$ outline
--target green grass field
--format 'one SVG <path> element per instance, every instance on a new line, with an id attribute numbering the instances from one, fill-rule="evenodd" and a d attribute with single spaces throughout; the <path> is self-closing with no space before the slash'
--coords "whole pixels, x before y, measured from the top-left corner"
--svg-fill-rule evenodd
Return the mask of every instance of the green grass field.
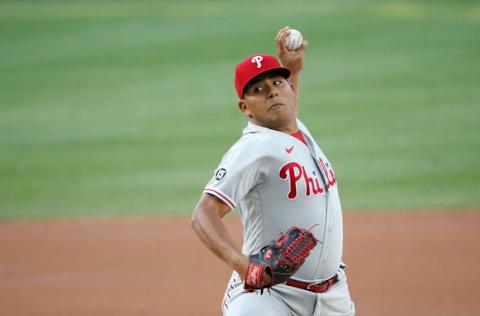
<path id="1" fill-rule="evenodd" d="M 233 82 L 234 65 L 249 54 L 257 52 L 274 53 L 274 36 L 280 27 L 287 25 L 300 29 L 310 44 L 301 83 L 301 117 L 334 164 L 345 210 L 480 208 L 480 5 L 475 1 L 247 1 L 168 1 L 0 1 L 0 219 L 14 218 L 138 214 L 190 213 L 222 155 L 238 138 L 246 120 L 237 108 Z"/>

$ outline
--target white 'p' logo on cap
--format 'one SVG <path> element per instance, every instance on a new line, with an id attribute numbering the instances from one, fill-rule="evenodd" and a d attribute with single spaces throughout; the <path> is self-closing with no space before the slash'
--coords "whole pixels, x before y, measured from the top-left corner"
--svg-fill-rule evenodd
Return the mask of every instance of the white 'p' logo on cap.
<path id="1" fill-rule="evenodd" d="M 257 64 L 257 68 L 261 68 L 262 67 L 261 62 L 264 59 L 262 58 L 264 57 L 256 55 L 258 56 L 255 56 L 251 59 L 251 63 L 255 63 Z"/>

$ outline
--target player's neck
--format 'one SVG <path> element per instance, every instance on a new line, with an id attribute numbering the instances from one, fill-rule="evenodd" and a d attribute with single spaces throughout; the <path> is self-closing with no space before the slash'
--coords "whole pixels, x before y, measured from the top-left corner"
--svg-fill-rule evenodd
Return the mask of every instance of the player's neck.
<path id="1" fill-rule="evenodd" d="M 289 126 L 284 126 L 286 127 L 275 129 L 281 132 L 287 133 L 287 134 L 291 135 L 297 132 L 298 132 L 298 128 L 296 122 L 295 123 Z"/>
<path id="2" fill-rule="evenodd" d="M 298 129 L 296 118 L 293 114 L 289 119 L 288 121 L 284 122 L 284 124 L 280 125 L 279 126 L 276 130 L 286 133 L 290 135 L 295 133 L 299 130 Z"/>

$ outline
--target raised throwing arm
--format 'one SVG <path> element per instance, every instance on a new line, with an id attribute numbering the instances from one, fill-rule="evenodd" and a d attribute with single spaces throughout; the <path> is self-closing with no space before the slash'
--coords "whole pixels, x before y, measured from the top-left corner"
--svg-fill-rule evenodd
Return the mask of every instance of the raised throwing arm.
<path id="1" fill-rule="evenodd" d="M 308 42 L 304 40 L 301 45 L 298 49 L 294 51 L 290 51 L 286 48 L 285 43 L 285 38 L 289 35 L 290 29 L 287 25 L 285 27 L 279 30 L 276 37 L 276 41 L 277 53 L 284 67 L 290 70 L 291 74 L 288 80 L 292 86 L 294 90 L 295 94 L 295 111 L 297 118 L 299 114 L 298 97 L 299 99 L 299 77 L 300 73 L 303 68 L 304 60 L 304 53 L 308 46 Z"/>

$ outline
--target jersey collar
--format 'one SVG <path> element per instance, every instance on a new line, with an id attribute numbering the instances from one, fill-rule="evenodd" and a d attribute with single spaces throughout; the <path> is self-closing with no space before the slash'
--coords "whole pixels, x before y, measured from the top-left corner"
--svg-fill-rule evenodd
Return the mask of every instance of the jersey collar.
<path id="1" fill-rule="evenodd" d="M 265 127 L 263 127 L 255 124 L 250 121 L 248 121 L 247 126 L 243 131 L 243 134 L 254 133 L 267 133 L 271 131 L 276 131 Z M 305 134 L 306 130 L 303 124 L 300 120 L 296 119 L 298 130 L 304 134 Z"/>

